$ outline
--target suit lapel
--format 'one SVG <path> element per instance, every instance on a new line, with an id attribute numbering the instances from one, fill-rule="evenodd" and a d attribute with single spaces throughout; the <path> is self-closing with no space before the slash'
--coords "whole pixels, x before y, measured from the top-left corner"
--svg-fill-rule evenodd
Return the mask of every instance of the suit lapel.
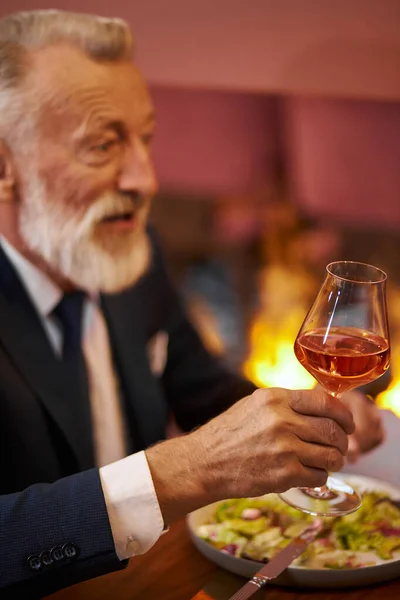
<path id="1" fill-rule="evenodd" d="M 22 377 L 39 398 L 50 415 L 64 434 L 76 457 L 81 470 L 94 466 L 89 399 L 77 380 L 67 374 L 62 363 L 55 355 L 39 318 L 17 274 L 0 247 L 0 340 L 12 358 Z"/>
<path id="2" fill-rule="evenodd" d="M 120 295 L 102 297 L 102 308 L 107 321 L 111 344 L 125 399 L 132 433 L 134 450 L 140 450 L 161 439 L 165 436 L 165 425 L 167 417 L 167 409 L 160 383 L 152 374 L 146 350 L 146 336 L 143 324 L 143 315 L 139 299 L 140 283 L 134 288 Z"/>

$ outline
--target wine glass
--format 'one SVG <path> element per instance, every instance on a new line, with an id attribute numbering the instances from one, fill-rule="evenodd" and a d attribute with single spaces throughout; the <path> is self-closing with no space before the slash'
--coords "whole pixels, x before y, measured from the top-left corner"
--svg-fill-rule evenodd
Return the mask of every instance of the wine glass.
<path id="1" fill-rule="evenodd" d="M 386 300 L 386 275 L 381 269 L 367 264 L 350 261 L 331 262 L 326 268 L 326 274 L 316 298 L 301 327 L 294 345 L 295 354 L 298 360 L 326 391 L 332 398 L 332 403 L 345 392 L 368 383 L 383 375 L 390 365 L 390 347 Z M 312 515 L 335 516 L 347 514 L 357 510 L 361 503 L 360 497 L 352 487 L 340 480 L 329 476 L 325 485 L 317 488 L 292 488 L 279 496 L 292 506 Z"/>

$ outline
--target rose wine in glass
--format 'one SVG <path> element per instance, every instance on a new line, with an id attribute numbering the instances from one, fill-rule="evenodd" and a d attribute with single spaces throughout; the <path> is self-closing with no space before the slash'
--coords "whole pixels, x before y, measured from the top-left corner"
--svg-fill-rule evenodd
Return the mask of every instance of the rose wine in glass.
<path id="1" fill-rule="evenodd" d="M 349 261 L 331 262 L 326 269 L 326 275 L 316 298 L 300 329 L 294 345 L 295 354 L 298 360 L 326 391 L 332 398 L 332 403 L 345 392 L 373 381 L 385 373 L 390 364 L 390 347 L 386 300 L 386 275 L 381 269 L 367 264 Z M 350 513 L 359 508 L 361 501 L 356 491 L 339 479 L 328 477 L 326 484 L 318 488 L 292 488 L 279 496 L 292 506 L 313 515 L 338 516 Z"/>

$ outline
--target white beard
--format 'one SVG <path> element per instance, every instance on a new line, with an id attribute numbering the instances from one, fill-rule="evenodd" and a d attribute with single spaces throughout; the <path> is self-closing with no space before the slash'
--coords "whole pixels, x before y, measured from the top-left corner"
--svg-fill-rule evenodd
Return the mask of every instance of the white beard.
<path id="1" fill-rule="evenodd" d="M 28 183 L 25 196 L 28 199 L 20 204 L 20 234 L 27 247 L 38 256 L 55 272 L 70 281 L 78 287 L 89 292 L 115 293 L 127 288 L 138 280 L 147 269 L 150 259 L 150 245 L 146 232 L 144 215 L 135 215 L 141 220 L 132 232 L 120 235 L 116 234 L 95 238 L 96 226 L 105 216 L 132 209 L 132 201 L 120 193 L 105 193 L 84 212 L 80 214 L 60 203 L 46 201 L 46 192 L 44 184 L 35 176 L 27 178 Z"/>

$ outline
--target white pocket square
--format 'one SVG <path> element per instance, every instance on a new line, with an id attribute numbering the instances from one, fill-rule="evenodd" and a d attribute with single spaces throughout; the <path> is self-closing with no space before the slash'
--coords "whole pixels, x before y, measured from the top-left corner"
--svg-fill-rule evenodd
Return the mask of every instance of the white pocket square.
<path id="1" fill-rule="evenodd" d="M 169 338 L 168 333 L 164 331 L 160 331 L 151 338 L 147 345 L 147 353 L 151 370 L 154 376 L 160 377 L 163 373 L 166 365 L 168 353 L 168 346 Z"/>

